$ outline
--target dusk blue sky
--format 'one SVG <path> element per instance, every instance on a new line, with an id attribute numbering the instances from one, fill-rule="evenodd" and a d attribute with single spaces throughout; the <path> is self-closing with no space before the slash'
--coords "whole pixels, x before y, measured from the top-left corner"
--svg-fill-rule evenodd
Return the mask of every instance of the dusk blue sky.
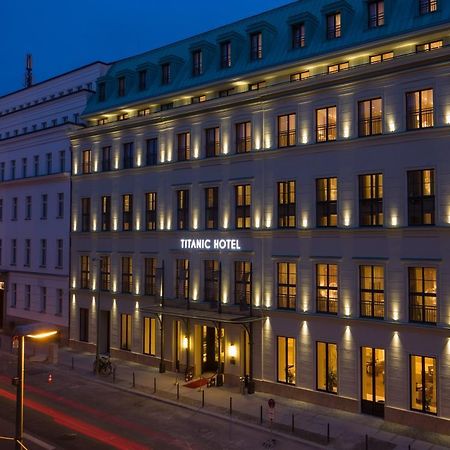
<path id="1" fill-rule="evenodd" d="M 289 0 L 191 0 L 187 1 L 175 0 L 77 0 L 73 1 L 49 0 L 3 0 L 0 14 L 0 59 L 2 66 L 0 73 L 0 95 L 23 88 L 25 59 L 27 53 L 33 53 L 33 80 L 37 82 L 97 60 L 109 62 L 146 51 L 231 22 L 289 3 Z"/>

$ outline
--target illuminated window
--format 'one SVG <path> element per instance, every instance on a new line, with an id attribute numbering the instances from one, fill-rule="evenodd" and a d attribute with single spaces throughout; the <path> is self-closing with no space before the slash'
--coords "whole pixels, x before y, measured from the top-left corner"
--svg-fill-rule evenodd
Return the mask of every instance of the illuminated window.
<path id="1" fill-rule="evenodd" d="M 189 190 L 184 189 L 184 190 L 176 190 L 177 208 L 177 230 L 185 230 L 189 229 L 190 218 L 189 213 Z"/>
<path id="2" fill-rule="evenodd" d="M 278 309 L 283 309 L 296 310 L 297 285 L 297 268 L 296 263 L 286 262 L 277 263 L 277 305 Z"/>
<path id="3" fill-rule="evenodd" d="M 109 196 L 102 196 L 101 199 L 101 231 L 111 231 L 111 197 Z"/>
<path id="4" fill-rule="evenodd" d="M 176 259 L 176 298 L 180 300 L 189 300 L 189 279 L 190 281 L 189 260 L 187 259 Z"/>
<path id="5" fill-rule="evenodd" d="M 91 172 L 91 150 L 84 150 L 82 153 L 82 173 L 85 174 L 90 174 Z"/>
<path id="6" fill-rule="evenodd" d="M 338 311 L 338 268 L 337 264 L 316 264 L 316 306 L 317 312 L 333 314 L 337 315 Z"/>
<path id="7" fill-rule="evenodd" d="M 147 70 L 143 69 L 138 72 L 138 76 L 139 80 L 138 87 L 140 91 L 146 90 L 147 88 Z"/>
<path id="8" fill-rule="evenodd" d="M 220 90 L 219 93 L 219 98 L 227 97 L 233 95 L 235 93 L 235 89 L 234 88 L 230 88 L 228 89 Z"/>
<path id="9" fill-rule="evenodd" d="M 361 265 L 360 268 L 360 313 L 361 317 L 366 317 L 384 319 L 384 266 L 365 265 Z"/>
<path id="10" fill-rule="evenodd" d="M 335 141 L 336 137 L 337 111 L 336 106 L 332 106 L 330 107 L 322 108 L 316 110 L 316 142 L 320 142 Z"/>
<path id="11" fill-rule="evenodd" d="M 177 135 L 178 147 L 178 161 L 186 161 L 190 159 L 191 155 L 191 147 L 190 149 L 191 139 L 190 132 L 182 132 L 184 133 L 180 133 Z"/>
<path id="12" fill-rule="evenodd" d="M 433 93 L 433 89 L 429 89 L 412 92 L 406 94 L 407 106 L 407 129 L 409 130 L 433 127 L 434 123 Z"/>
<path id="13" fill-rule="evenodd" d="M 296 142 L 296 113 L 291 114 L 278 116 L 278 147 L 281 148 L 292 146 L 295 146 Z"/>
<path id="14" fill-rule="evenodd" d="M 133 216 L 133 194 L 126 194 L 122 196 L 122 231 L 132 231 L 133 227 L 133 222 L 132 224 Z"/>
<path id="15" fill-rule="evenodd" d="M 327 39 L 333 39 L 341 37 L 341 14 L 338 12 L 335 13 L 327 15 Z"/>
<path id="16" fill-rule="evenodd" d="M 416 46 L 416 51 L 418 52 L 422 52 L 435 50 L 443 47 L 443 41 L 441 40 L 431 42 L 422 44 Z"/>
<path id="17" fill-rule="evenodd" d="M 83 342 L 88 342 L 89 340 L 89 309 L 87 308 L 80 308 L 79 311 L 80 322 L 79 323 L 80 327 L 79 328 L 79 340 Z"/>
<path id="18" fill-rule="evenodd" d="M 282 182 L 278 182 L 278 228 L 295 228 L 296 224 L 296 185 L 295 181 L 284 181 Z"/>
<path id="19" fill-rule="evenodd" d="M 369 12 L 369 28 L 376 28 L 384 25 L 384 0 L 375 0 L 377 1 L 372 1 L 368 4 Z"/>
<path id="20" fill-rule="evenodd" d="M 120 346 L 121 350 L 125 350 L 130 351 L 132 343 L 132 318 L 131 314 L 121 314 L 121 333 Z"/>
<path id="21" fill-rule="evenodd" d="M 203 54 L 201 50 L 196 50 L 192 52 L 192 75 L 194 76 L 198 76 L 202 74 L 203 72 Z"/>
<path id="22" fill-rule="evenodd" d="M 235 304 L 240 305 L 242 310 L 247 309 L 247 305 L 251 305 L 252 291 L 252 263 L 248 261 L 235 261 L 235 284 L 234 288 L 235 298 Z"/>
<path id="23" fill-rule="evenodd" d="M 111 169 L 111 146 L 106 146 L 102 148 L 102 170 L 103 172 L 110 171 Z"/>
<path id="24" fill-rule="evenodd" d="M 125 78 L 126 77 L 122 76 L 118 78 L 118 96 L 121 97 L 125 95 Z"/>
<path id="25" fill-rule="evenodd" d="M 305 46 L 305 25 L 302 23 L 296 23 L 298 24 L 293 24 L 291 27 L 292 39 L 292 48 L 294 49 L 301 48 Z"/>
<path id="26" fill-rule="evenodd" d="M 205 229 L 218 229 L 218 218 L 219 196 L 219 192 L 218 187 L 210 187 L 205 189 Z"/>
<path id="27" fill-rule="evenodd" d="M 129 114 L 127 113 L 124 113 L 117 115 L 117 121 L 121 121 L 126 120 L 129 118 Z"/>
<path id="28" fill-rule="evenodd" d="M 277 352 L 278 358 L 277 371 L 277 381 L 281 383 L 285 383 L 295 385 L 296 379 L 296 342 L 295 338 L 277 336 Z"/>
<path id="29" fill-rule="evenodd" d="M 337 196 L 338 192 L 337 187 L 337 178 L 334 177 L 330 178 L 322 178 L 316 180 L 316 227 L 337 227 Z"/>
<path id="30" fill-rule="evenodd" d="M 212 157 L 220 155 L 220 127 L 215 127 L 213 128 L 209 128 L 205 130 L 205 143 L 206 157 Z"/>
<path id="31" fill-rule="evenodd" d="M 435 12 L 438 10 L 438 1 L 436 0 L 419 0 L 419 8 L 420 14 L 426 14 L 430 13 Z"/>
<path id="32" fill-rule="evenodd" d="M 297 73 L 295 73 L 290 75 L 290 81 L 292 82 L 304 80 L 310 77 L 310 72 L 309 70 L 301 72 Z"/>
<path id="33" fill-rule="evenodd" d="M 361 373 L 362 395 L 362 401 L 361 408 L 363 413 L 368 414 L 377 415 L 383 417 L 384 413 L 385 395 L 385 350 L 377 348 L 361 347 Z"/>
<path id="34" fill-rule="evenodd" d="M 161 79 L 161 83 L 164 85 L 171 83 L 171 68 L 170 63 L 163 63 L 161 67 L 161 74 L 162 78 Z"/>
<path id="35" fill-rule="evenodd" d="M 204 260 L 204 297 L 205 301 L 213 303 L 218 302 L 219 298 L 219 284 L 220 276 L 219 261 L 215 260 Z"/>
<path id="36" fill-rule="evenodd" d="M 328 74 L 330 74 L 337 73 L 337 72 L 349 69 L 349 62 L 344 62 L 342 63 L 336 64 L 328 66 Z"/>
<path id="37" fill-rule="evenodd" d="M 145 258 L 144 263 L 144 295 L 156 296 L 156 258 Z"/>
<path id="38" fill-rule="evenodd" d="M 430 357 L 411 355 L 410 358 L 411 382 L 411 409 L 431 414 L 437 414 L 437 363 L 436 358 Z"/>
<path id="39" fill-rule="evenodd" d="M 137 113 L 138 117 L 142 117 L 147 116 L 151 114 L 151 109 L 149 108 L 145 108 L 143 109 L 139 109 Z"/>
<path id="40" fill-rule="evenodd" d="M 235 225 L 236 229 L 249 229 L 251 226 L 251 187 L 250 183 L 245 185 L 239 185 L 235 186 Z"/>
<path id="41" fill-rule="evenodd" d="M 149 166 L 156 165 L 157 163 L 158 142 L 157 138 L 146 139 L 146 165 Z"/>
<path id="42" fill-rule="evenodd" d="M 206 101 L 206 95 L 201 95 L 199 96 L 195 96 L 191 98 L 191 104 L 196 104 L 201 103 Z"/>
<path id="43" fill-rule="evenodd" d="M 370 56 L 370 63 L 373 64 L 380 63 L 386 61 L 391 60 L 394 58 L 394 54 L 391 50 L 391 52 L 387 52 L 380 54 Z"/>
<path id="44" fill-rule="evenodd" d="M 81 230 L 82 232 L 86 232 L 90 231 L 91 219 L 91 209 L 90 198 L 82 198 L 81 201 Z"/>
<path id="45" fill-rule="evenodd" d="M 250 59 L 253 60 L 258 60 L 262 59 L 263 55 L 262 50 L 262 33 L 260 32 L 255 32 L 250 35 Z"/>
<path id="46" fill-rule="evenodd" d="M 435 192 L 434 169 L 426 169 L 422 170 L 408 171 L 407 175 L 408 183 L 408 225 L 412 226 L 427 225 L 435 225 Z"/>
<path id="47" fill-rule="evenodd" d="M 258 81 L 260 82 L 250 83 L 249 86 L 249 91 L 256 91 L 262 89 L 266 87 L 266 81 Z"/>
<path id="48" fill-rule="evenodd" d="M 130 143 L 127 143 L 123 144 L 123 169 L 133 168 L 134 164 L 134 145 L 131 141 Z"/>
<path id="49" fill-rule="evenodd" d="M 330 393 L 337 394 L 338 388 L 338 382 L 337 345 L 333 343 L 317 342 L 317 389 L 323 391 Z"/>
<path id="50" fill-rule="evenodd" d="M 425 267 L 410 267 L 408 271 L 409 275 L 409 318 L 411 322 L 418 322 L 436 324 L 437 322 L 437 297 L 436 293 L 437 289 L 437 272 L 435 268 Z"/>
<path id="51" fill-rule="evenodd" d="M 83 256 L 80 256 L 80 288 L 83 289 L 87 289 L 89 288 L 90 278 L 90 263 L 89 256 L 85 255 L 81 255 Z"/>
<path id="52" fill-rule="evenodd" d="M 144 317 L 143 324 L 143 353 L 149 355 L 154 356 L 156 353 L 156 318 Z"/>
<path id="53" fill-rule="evenodd" d="M 111 260 L 110 256 L 105 256 L 105 255 L 100 257 L 100 289 L 103 291 L 110 291 L 111 285 Z"/>
<path id="54" fill-rule="evenodd" d="M 243 153 L 250 152 L 252 147 L 252 126 L 251 122 L 244 122 L 236 124 L 236 153 Z"/>
<path id="55" fill-rule="evenodd" d="M 121 293 L 132 293 L 133 284 L 132 286 L 133 277 L 132 270 L 133 272 L 132 261 L 132 257 L 122 257 L 121 260 L 122 265 L 121 280 Z"/>
<path id="56" fill-rule="evenodd" d="M 383 174 L 368 174 L 359 176 L 359 222 L 360 226 L 383 226 Z"/>
<path id="57" fill-rule="evenodd" d="M 375 99 L 366 100 L 358 102 L 359 124 L 359 136 L 363 137 L 375 135 L 382 134 L 382 98 L 377 98 Z"/>
<path id="58" fill-rule="evenodd" d="M 145 212 L 146 230 L 148 231 L 157 229 L 157 192 L 149 192 L 145 194 Z"/>
<path id="59" fill-rule="evenodd" d="M 232 63 L 231 54 L 231 42 L 229 41 L 225 41 L 227 42 L 223 42 L 220 44 L 221 54 L 221 67 L 222 69 L 231 67 Z"/>

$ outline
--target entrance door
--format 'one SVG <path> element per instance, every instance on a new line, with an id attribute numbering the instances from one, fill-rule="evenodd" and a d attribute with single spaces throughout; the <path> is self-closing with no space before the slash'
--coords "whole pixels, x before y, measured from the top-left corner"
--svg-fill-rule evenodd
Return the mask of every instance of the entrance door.
<path id="1" fill-rule="evenodd" d="M 5 283 L 2 281 L 0 281 L 0 329 L 2 329 L 4 324 L 3 325 L 4 319 L 4 297 L 5 289 L 4 291 Z"/>
<path id="2" fill-rule="evenodd" d="M 218 360 L 217 353 L 218 355 L 217 340 L 217 332 L 214 327 L 202 326 L 202 344 L 201 348 L 202 354 L 202 373 L 207 372 L 213 372 L 217 371 L 218 367 Z"/>
<path id="3" fill-rule="evenodd" d="M 362 364 L 361 368 L 362 392 L 362 403 L 361 407 L 363 413 L 377 416 L 384 417 L 385 393 L 385 353 L 384 349 L 378 349 L 374 348 L 362 347 L 361 352 L 362 355 L 361 360 Z"/>
<path id="4" fill-rule="evenodd" d="M 102 355 L 110 352 L 110 311 L 104 310 L 100 310 L 100 326 L 99 347 L 99 351 Z"/>

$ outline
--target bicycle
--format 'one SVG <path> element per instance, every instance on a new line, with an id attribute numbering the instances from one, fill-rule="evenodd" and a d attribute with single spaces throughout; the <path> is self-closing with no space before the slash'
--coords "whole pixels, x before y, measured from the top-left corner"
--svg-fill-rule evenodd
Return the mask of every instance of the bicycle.
<path id="1" fill-rule="evenodd" d="M 112 373 L 113 369 L 112 362 L 111 364 L 110 357 L 107 355 L 100 355 L 97 361 L 97 359 L 96 359 L 93 364 L 93 369 L 94 373 L 98 373 L 103 376 L 108 376 Z"/>

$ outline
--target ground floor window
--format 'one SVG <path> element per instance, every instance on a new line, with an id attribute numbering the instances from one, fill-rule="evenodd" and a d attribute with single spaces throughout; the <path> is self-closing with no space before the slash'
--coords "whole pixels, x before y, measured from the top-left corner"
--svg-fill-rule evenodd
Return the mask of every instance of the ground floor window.
<path id="1" fill-rule="evenodd" d="M 84 342 L 88 342 L 89 338 L 89 309 L 87 308 L 80 308 L 79 312 L 80 316 L 80 325 L 79 336 L 79 340 Z"/>
<path id="2" fill-rule="evenodd" d="M 332 343 L 317 342 L 317 389 L 331 393 L 337 393 L 338 388 L 337 355 L 337 345 Z"/>
<path id="3" fill-rule="evenodd" d="M 384 414 L 385 392 L 385 350 L 376 348 L 362 347 L 361 352 L 362 393 L 362 411 L 369 414 L 380 415 Z"/>
<path id="4" fill-rule="evenodd" d="M 154 356 L 156 353 L 156 318 L 144 317 L 143 328 L 143 353 L 145 354 Z"/>
<path id="5" fill-rule="evenodd" d="M 129 314 L 121 314 L 121 336 L 120 349 L 129 351 L 131 350 L 132 332 L 132 316 Z"/>
<path id="6" fill-rule="evenodd" d="M 411 371 L 411 409 L 433 414 L 437 414 L 437 401 L 436 366 L 436 358 L 430 357 L 411 355 L 410 367 Z"/>
<path id="7" fill-rule="evenodd" d="M 277 381 L 280 382 L 290 384 L 295 384 L 296 378 L 296 366 L 295 362 L 296 358 L 295 343 L 295 339 L 293 338 L 278 336 L 277 339 L 278 369 L 277 374 Z"/>

